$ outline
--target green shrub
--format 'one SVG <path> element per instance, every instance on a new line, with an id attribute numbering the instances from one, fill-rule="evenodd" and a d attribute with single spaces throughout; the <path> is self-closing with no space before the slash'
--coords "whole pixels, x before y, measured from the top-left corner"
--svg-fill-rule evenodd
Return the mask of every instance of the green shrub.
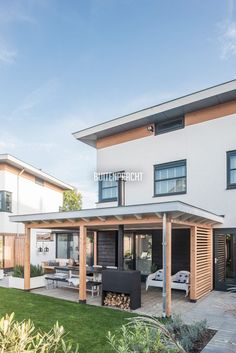
<path id="1" fill-rule="evenodd" d="M 114 352 L 121 353 L 176 353 L 180 352 L 182 353 L 186 353 L 177 340 L 170 333 L 162 323 L 157 319 L 153 317 L 137 317 L 130 320 L 130 323 L 122 326 L 120 332 L 113 335 L 109 332 L 108 335 L 108 340 L 113 349 Z"/>
<path id="2" fill-rule="evenodd" d="M 191 352 L 196 342 L 201 340 L 205 335 L 207 331 L 207 325 L 206 320 L 204 320 L 190 324 L 186 325 L 179 316 L 176 316 L 172 319 L 167 321 L 166 326 L 166 327 L 171 334 L 174 335 L 181 345 L 186 351 L 187 352 Z"/>
<path id="3" fill-rule="evenodd" d="M 35 329 L 34 324 L 30 320 L 21 322 L 20 323 L 14 320 L 14 313 L 9 316 L 8 314 L 0 320 L 0 353 L 27 353 L 25 352 L 33 353 L 78 353 L 78 345 L 74 349 L 71 342 L 65 341 L 64 328 L 57 323 L 54 326 L 49 332 L 43 332 Z"/>
<path id="4" fill-rule="evenodd" d="M 41 266 L 36 266 L 31 264 L 30 267 L 30 276 L 31 278 L 34 277 L 42 276 L 43 274 L 43 270 Z M 13 272 L 13 277 L 24 278 L 24 267 L 20 265 L 18 265 L 14 267 Z"/>

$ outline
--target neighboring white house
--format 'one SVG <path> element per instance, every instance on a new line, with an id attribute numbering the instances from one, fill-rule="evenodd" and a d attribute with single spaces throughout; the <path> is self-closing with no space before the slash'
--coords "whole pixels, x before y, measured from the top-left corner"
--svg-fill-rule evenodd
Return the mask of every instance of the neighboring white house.
<path id="1" fill-rule="evenodd" d="M 21 224 L 17 224 L 10 222 L 9 215 L 14 214 L 28 214 L 50 212 L 57 212 L 63 203 L 63 191 L 73 188 L 71 186 L 28 164 L 8 154 L 0 154 L 0 263 L 3 267 L 8 268 L 14 266 L 16 258 L 22 263 L 21 255 L 21 249 L 20 238 L 24 232 L 24 226 Z M 31 263 L 36 264 L 55 258 L 55 245 L 54 236 L 50 234 L 50 231 L 39 231 L 35 230 L 32 232 L 31 253 Z"/>

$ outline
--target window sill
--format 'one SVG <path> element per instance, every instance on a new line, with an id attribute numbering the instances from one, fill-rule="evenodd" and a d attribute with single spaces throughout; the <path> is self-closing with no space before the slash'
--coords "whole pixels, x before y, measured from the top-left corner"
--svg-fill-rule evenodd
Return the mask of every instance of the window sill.
<path id="1" fill-rule="evenodd" d="M 226 188 L 226 190 L 231 190 L 236 189 L 236 185 L 228 185 Z"/>
<path id="2" fill-rule="evenodd" d="M 113 202 L 117 202 L 118 201 L 117 198 L 116 199 L 112 199 L 100 200 L 97 202 L 95 203 L 98 204 L 106 203 Z"/>
<path id="3" fill-rule="evenodd" d="M 154 194 L 153 197 L 154 198 L 158 197 L 169 196 L 182 195 L 187 194 L 187 191 L 185 191 L 183 192 L 170 193 L 160 194 Z"/>

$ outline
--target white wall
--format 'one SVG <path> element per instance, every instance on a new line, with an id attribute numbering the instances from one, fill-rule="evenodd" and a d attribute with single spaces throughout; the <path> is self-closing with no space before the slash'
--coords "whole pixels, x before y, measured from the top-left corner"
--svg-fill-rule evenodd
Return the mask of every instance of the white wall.
<path id="1" fill-rule="evenodd" d="M 41 265 L 42 261 L 47 261 L 54 260 L 56 256 L 56 247 L 55 234 L 53 237 L 53 241 L 47 242 L 37 242 L 36 240 L 37 236 L 36 238 L 37 233 L 46 233 L 51 231 L 49 230 L 38 230 L 32 229 L 31 232 L 31 264 L 36 265 Z M 48 252 L 44 252 L 40 253 L 38 250 L 41 246 L 44 250 L 46 247 L 50 250 Z"/>
<path id="2" fill-rule="evenodd" d="M 229 116 L 186 127 L 183 129 L 155 136 L 148 137 L 128 142 L 98 150 L 97 157 L 98 171 L 117 171 L 121 170 L 130 171 L 138 171 L 143 172 L 143 182 L 126 182 L 125 191 L 125 195 L 126 205 L 170 201 L 179 200 L 221 215 L 225 215 L 225 221 L 222 227 L 236 227 L 236 190 L 226 190 L 226 152 L 230 150 L 236 150 L 236 114 Z M 187 159 L 187 194 L 181 195 L 157 197 L 153 197 L 153 165 L 163 163 L 180 160 Z M 110 206 L 110 202 L 97 205 L 104 207 Z"/>
<path id="3" fill-rule="evenodd" d="M 47 187 L 38 185 L 33 181 L 22 176 L 19 176 L 19 214 L 27 214 L 49 212 L 55 212 L 59 211 L 59 207 L 62 206 L 63 200 L 63 193 Z M 17 214 L 17 175 L 13 174 L 8 171 L 0 171 L 0 190 L 12 192 L 12 213 L 4 212 L 0 212 L 0 233 L 24 233 L 24 225 L 15 223 L 9 221 L 9 215 Z M 40 254 L 37 250 L 36 241 L 36 231 L 33 230 L 31 242 L 31 263 L 36 264 L 41 264 L 41 262 L 55 259 L 55 246 L 54 242 L 49 242 L 45 243 L 50 249 L 49 253 Z"/>

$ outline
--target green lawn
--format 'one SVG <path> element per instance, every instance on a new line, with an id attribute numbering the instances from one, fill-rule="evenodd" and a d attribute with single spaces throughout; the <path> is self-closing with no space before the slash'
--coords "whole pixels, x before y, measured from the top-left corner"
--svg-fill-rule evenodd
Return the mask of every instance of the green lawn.
<path id="1" fill-rule="evenodd" d="M 63 326 L 68 333 L 68 338 L 72 338 L 74 342 L 79 343 L 80 349 L 80 353 L 111 353 L 111 349 L 107 341 L 106 337 L 108 330 L 113 331 L 121 326 L 131 314 L 120 311 L 107 308 L 98 307 L 75 303 L 58 299 L 43 296 L 12 289 L 0 288 L 0 318 L 7 313 L 14 312 L 17 320 L 32 319 L 36 326 L 44 330 L 49 330 L 57 320 Z"/>

